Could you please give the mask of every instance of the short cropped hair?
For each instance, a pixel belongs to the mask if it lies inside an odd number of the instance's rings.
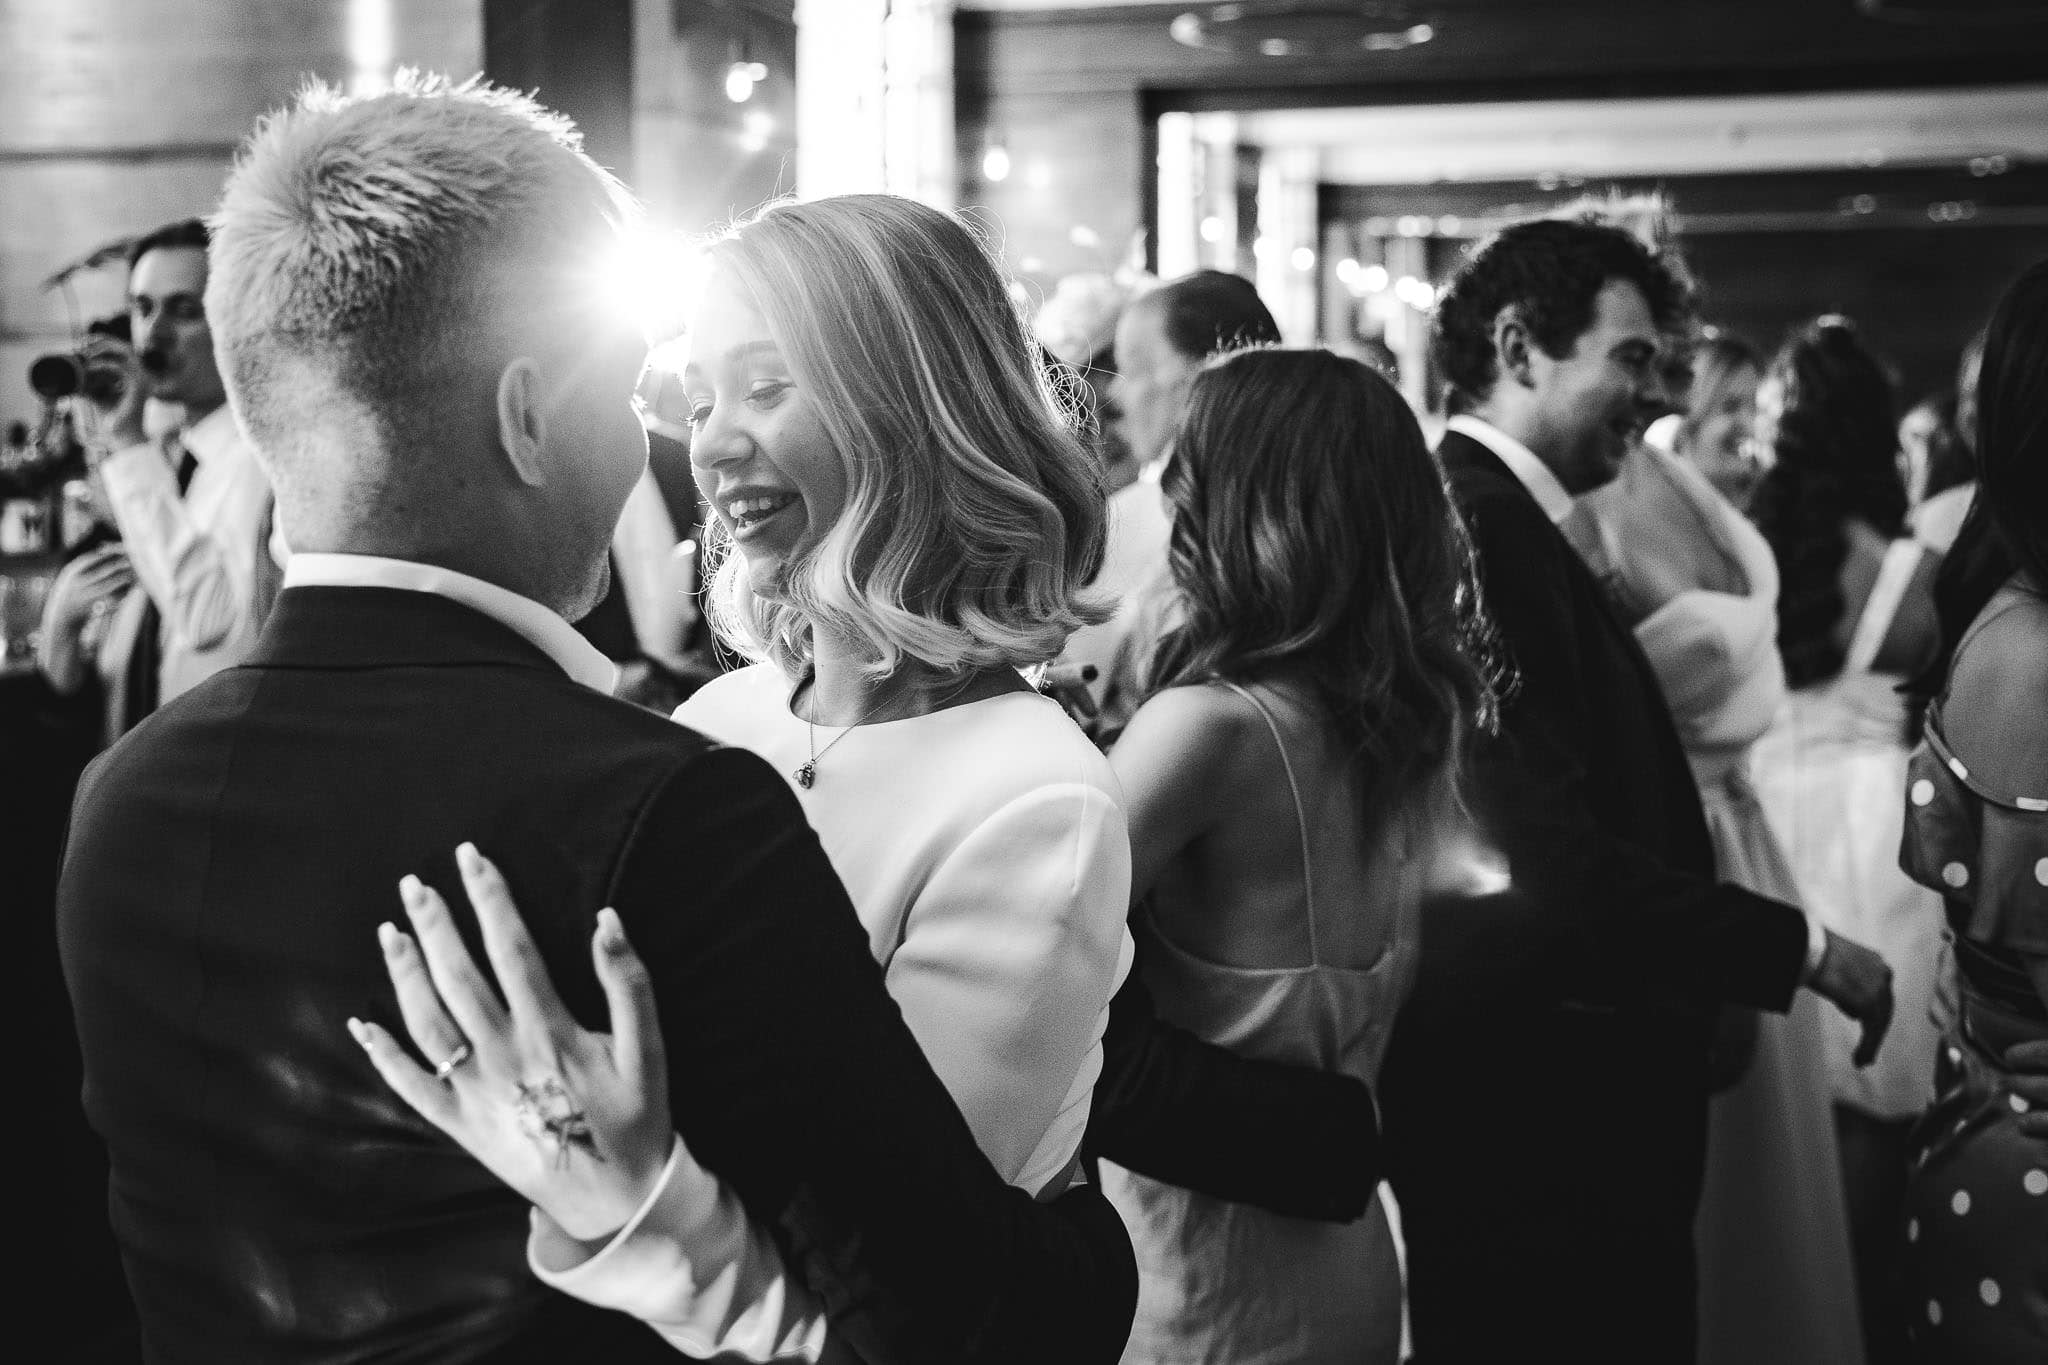
[[[126,253],[126,264],[131,272],[144,256],[155,250],[170,248],[195,248],[203,252],[208,250],[211,240],[211,229],[203,219],[187,218],[163,225],[133,240],[128,246]]]
[[[1454,409],[1467,409],[1489,397],[1498,378],[1493,331],[1498,313],[1507,306],[1517,306],[1536,345],[1553,358],[1567,356],[1592,322],[1597,295],[1611,280],[1625,280],[1641,289],[1658,330],[1673,333],[1687,325],[1693,306],[1693,290],[1681,267],[1625,229],[1603,223],[1545,218],[1513,224],[1479,243],[1450,280],[1436,310],[1432,338],[1432,357],[1452,391]]]
[[[236,412],[277,475],[320,444],[307,419],[308,405],[337,400],[347,405],[356,424],[389,451],[430,448],[449,434],[450,396],[488,362],[506,328],[570,305],[577,283],[568,264],[632,213],[631,201],[615,180],[583,154],[574,126],[521,93],[404,70],[390,92],[354,98],[316,81],[290,107],[265,117],[241,150],[215,215],[206,306]]]
[[[713,258],[751,296],[845,466],[849,488],[843,514],[791,565],[775,601],[754,596],[733,557],[721,563],[713,595],[714,619],[739,651],[798,677],[811,666],[813,622],[866,641],[875,674],[891,672],[906,656],[943,669],[1036,664],[1057,655],[1071,631],[1109,615],[1081,591],[1102,560],[1106,511],[1101,477],[1052,390],[1023,317],[987,247],[960,217],[888,194],[771,204],[712,247]]]
[[[1148,305],[1160,309],[1163,333],[1175,352],[1196,361],[1246,347],[1281,344],[1279,326],[1251,282],[1240,276],[1213,269],[1201,269],[1167,283],[1147,295]]]

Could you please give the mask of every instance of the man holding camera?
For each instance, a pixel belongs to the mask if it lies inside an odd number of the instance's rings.
[[[93,343],[88,363],[121,371],[120,385],[90,384],[77,407],[87,452],[122,538],[126,558],[148,603],[127,670],[125,712],[129,724],[211,674],[241,661],[253,645],[278,588],[279,570],[268,549],[273,499],[267,478],[228,407],[202,302],[207,276],[208,228],[195,218],[165,226],[137,240],[128,251],[132,349],[109,337]],[[143,430],[143,410],[148,398],[183,407],[180,425],[153,441]]]

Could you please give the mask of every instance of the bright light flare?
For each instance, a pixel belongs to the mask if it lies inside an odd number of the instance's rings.
[[[596,286],[606,306],[617,316],[637,324],[651,343],[663,342],[680,334],[699,304],[712,267],[707,252],[680,234],[641,229],[624,235],[598,264]]]
[[[1424,875],[1425,893],[1479,897],[1503,894],[1513,885],[1505,855],[1481,841],[1470,829],[1439,837],[1430,852],[1430,859]]]
[[[993,144],[986,151],[982,160],[982,173],[985,180],[990,183],[999,183],[1007,179],[1012,169],[1010,153],[1000,144]]]
[[[1419,312],[1426,312],[1434,307],[1437,296],[1436,291],[1430,283],[1412,275],[1404,275],[1394,282],[1393,291],[1400,300]]]
[[[394,20],[391,0],[349,0],[345,15],[347,52],[351,68],[349,92],[358,96],[378,94],[390,89],[395,53]]]

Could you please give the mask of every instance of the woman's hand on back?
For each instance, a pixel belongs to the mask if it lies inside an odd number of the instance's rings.
[[[460,937],[451,911],[439,895],[412,876],[400,888],[418,942],[388,923],[379,927],[380,942],[409,1035],[436,1070],[422,1068],[388,1032],[375,1024],[351,1019],[350,1030],[386,1082],[414,1109],[580,1241],[602,1241],[623,1226],[654,1192],[676,1141],[669,1111],[665,1054],[648,973],[626,940],[614,910],[600,911],[593,946],[596,974],[606,994],[614,1033],[585,1031],[563,1006],[501,873],[470,844],[457,849],[457,862],[504,1000],[493,991]]]

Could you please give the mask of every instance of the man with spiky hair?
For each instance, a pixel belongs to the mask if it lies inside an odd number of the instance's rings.
[[[232,173],[216,220],[207,301],[234,409],[272,474],[291,561],[273,618],[249,661],[199,684],[103,756],[80,784],[60,891],[59,936],[85,1063],[87,1113],[110,1149],[112,1216],[152,1361],[671,1361],[673,1347],[637,1321],[554,1292],[529,1263],[529,1202],[389,1091],[349,1032],[417,1022],[386,970],[493,931],[458,886],[453,851],[471,839],[497,859],[528,917],[524,968],[551,976],[581,1027],[668,1039],[652,1092],[675,1099],[647,1159],[595,1146],[596,1097],[557,1046],[535,1048],[515,1077],[526,1170],[604,1170],[618,1199],[553,1207],[552,1233],[588,1260],[657,1208],[691,1233],[688,1266],[664,1265],[695,1299],[659,1328],[677,1347],[814,1358],[836,1345],[872,1362],[1113,1360],[1136,1298],[1131,1248],[1114,1212],[1088,1187],[1040,1203],[999,1179],[900,1017],[852,908],[786,784],[765,762],[609,697],[613,668],[570,627],[605,590],[608,543],[647,454],[631,400],[646,344],[591,283],[632,207],[561,119],[513,92],[406,75],[393,92],[354,99],[317,88],[260,127]],[[410,881],[420,948],[386,924],[415,872],[457,906],[432,938]],[[483,1078],[487,1038],[472,1026],[424,1058],[440,1080]],[[522,978],[492,957],[509,1001]],[[646,970],[620,968],[627,933]]]

